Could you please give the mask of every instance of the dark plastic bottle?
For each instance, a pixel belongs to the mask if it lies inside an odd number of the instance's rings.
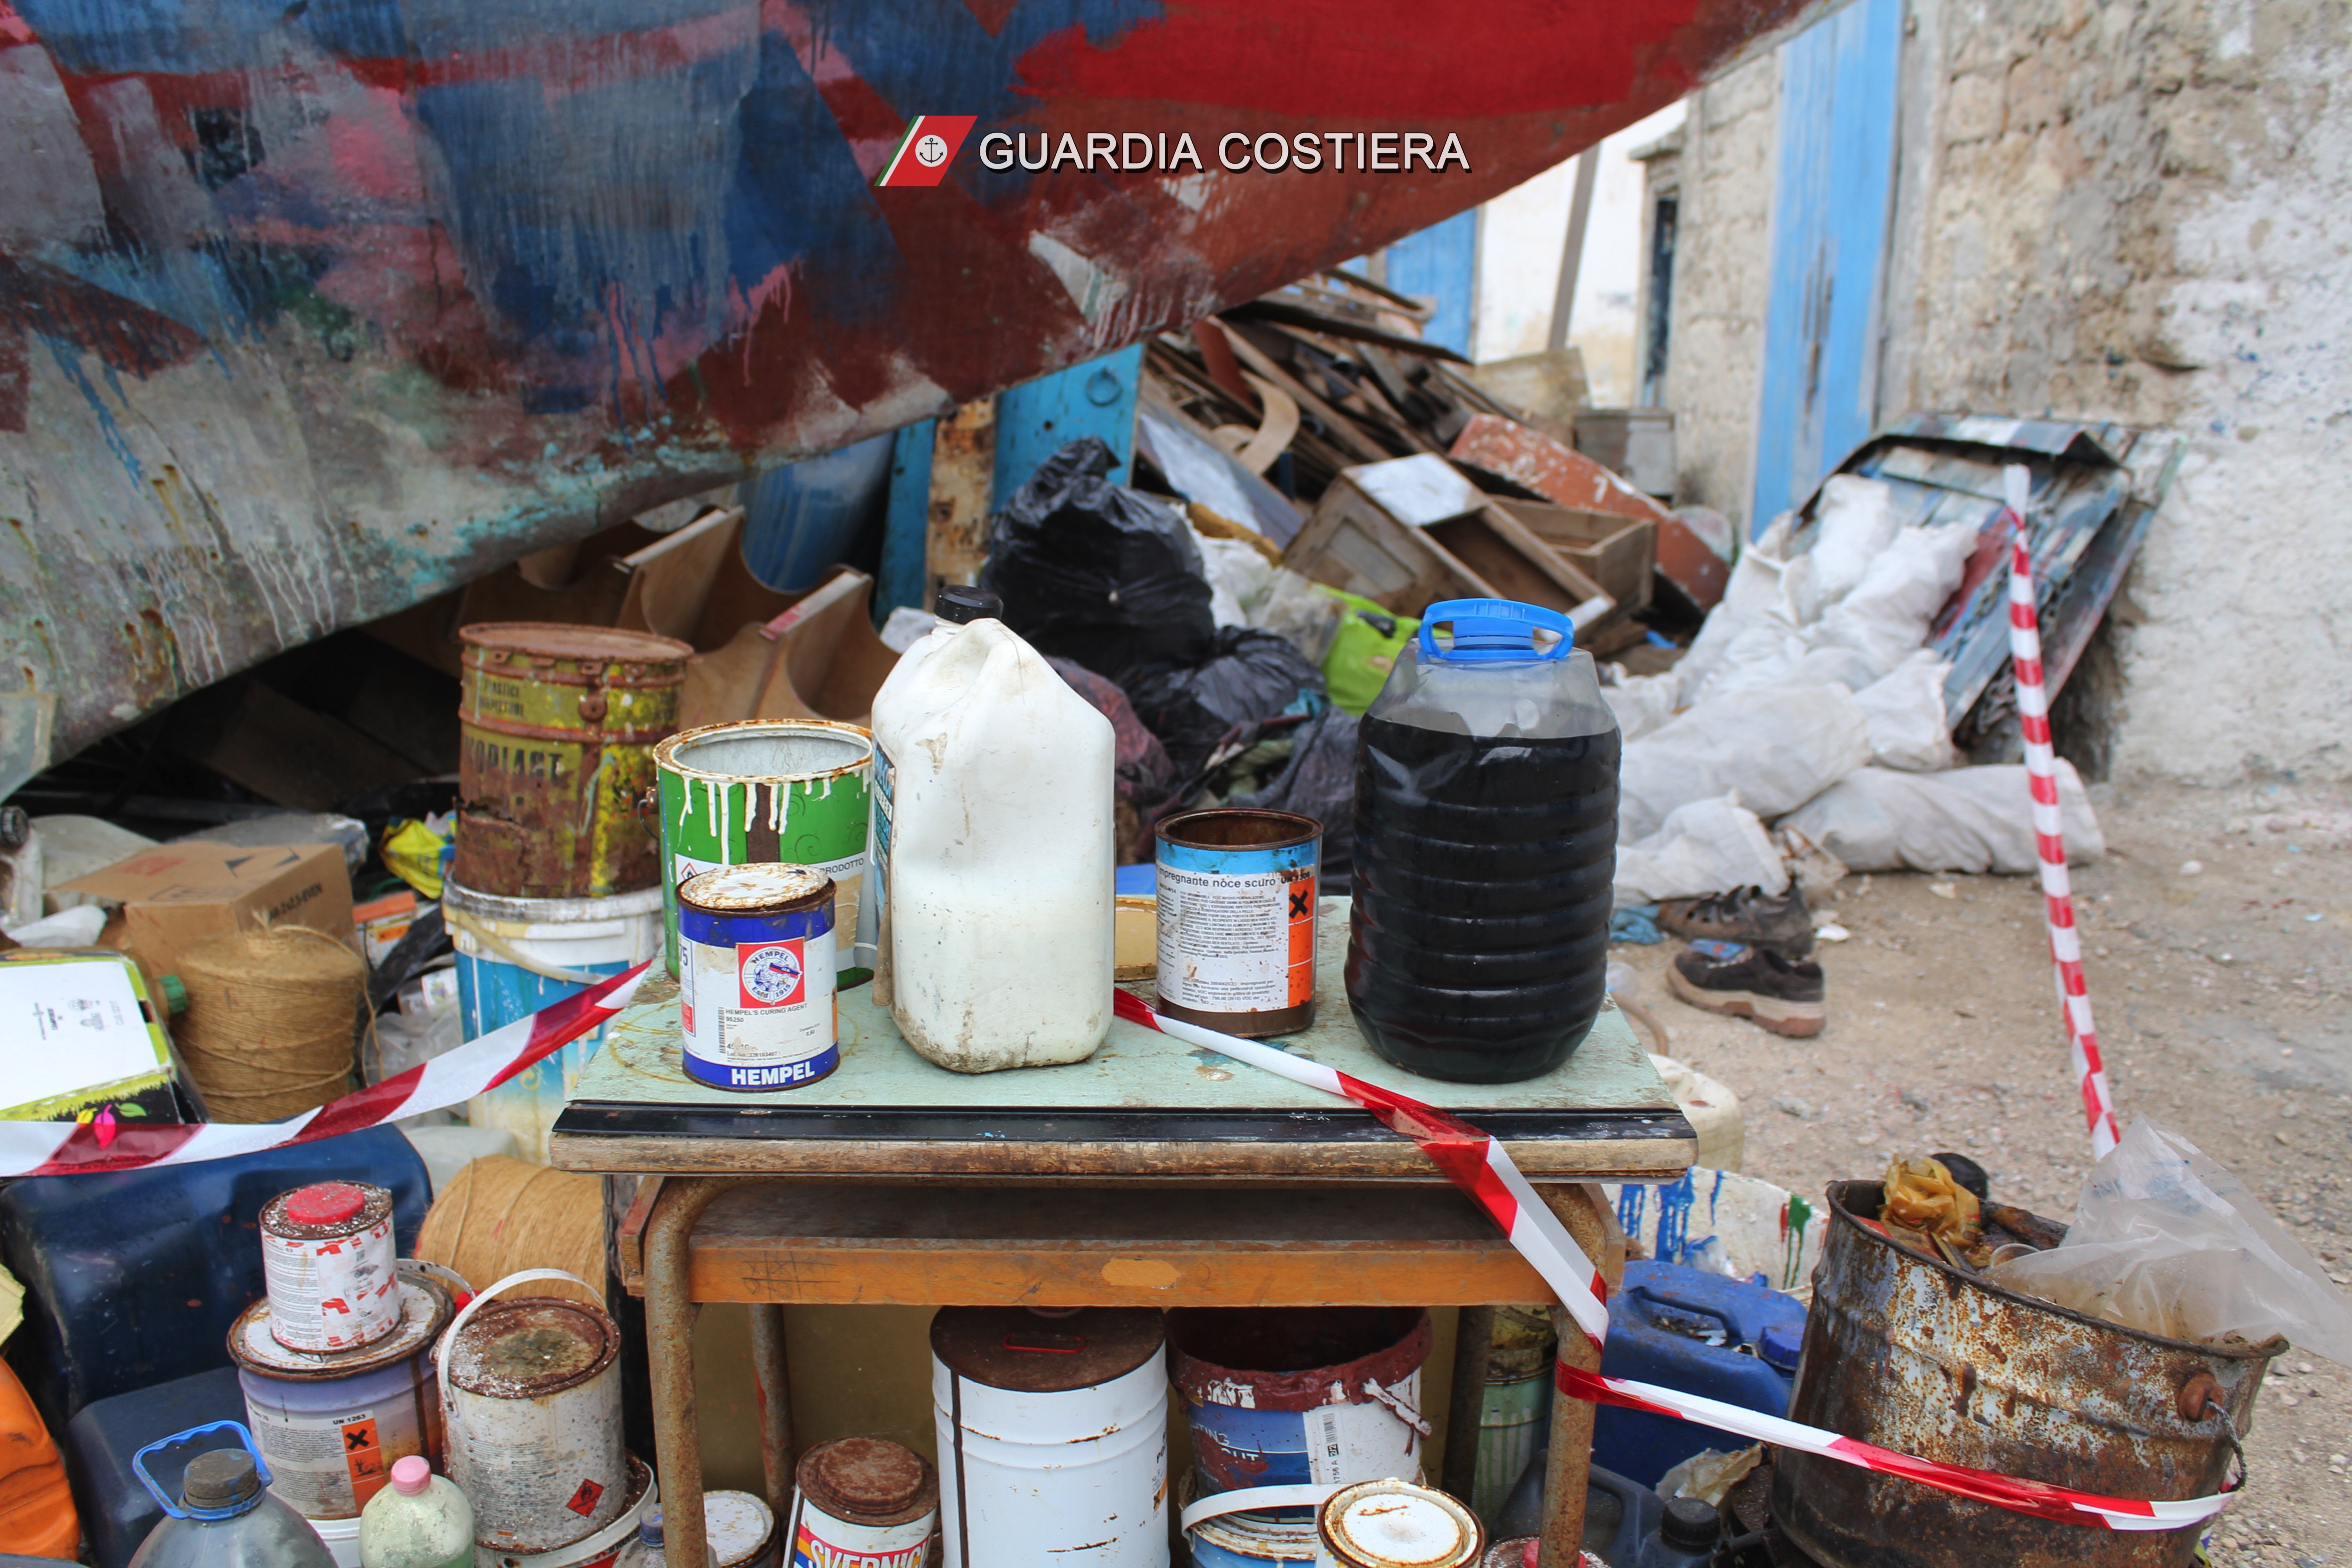
[[[1620,737],[1613,715],[1601,698],[1591,655],[1576,649],[1564,616],[1507,600],[1460,600],[1432,605],[1361,724],[1355,811],[1356,873],[1346,987],[1360,1031],[1384,1058],[1429,1078],[1485,1084],[1525,1080],[1559,1068],[1588,1034],[1603,996],[1616,837]]]

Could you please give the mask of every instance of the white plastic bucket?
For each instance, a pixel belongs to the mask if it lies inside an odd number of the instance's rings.
[[[481,894],[450,882],[445,884],[444,913],[457,954],[463,1037],[470,1041],[661,952],[663,891],[658,887],[599,898],[522,899]],[[468,1121],[476,1126],[513,1132],[520,1157],[544,1164],[548,1134],[578,1078],[604,1038],[602,1026],[469,1103]]]
[[[619,1516],[606,1526],[569,1545],[539,1554],[507,1553],[477,1543],[474,1568],[613,1568],[621,1552],[638,1538],[640,1522],[646,1512],[659,1506],[659,1493],[650,1467],[632,1454],[627,1458],[630,1480],[627,1500]],[[356,1568],[356,1560],[347,1565],[339,1561],[339,1568]]]

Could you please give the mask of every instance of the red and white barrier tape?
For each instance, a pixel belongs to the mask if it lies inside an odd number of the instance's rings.
[[[283,1121],[263,1124],[205,1124],[148,1127],[111,1120],[68,1124],[51,1121],[0,1121],[0,1177],[106,1173],[216,1159],[317,1141],[462,1103],[496,1087],[606,1022],[632,1002],[649,964],[643,963],[395,1077]]]
[[[1276,1048],[1157,1014],[1133,994],[1118,990],[1114,994],[1118,1016],[1261,1068],[1303,1085],[1352,1100],[1393,1131],[1412,1139],[1453,1182],[1485,1209],[1599,1348],[1609,1327],[1604,1281],[1566,1229],[1525,1180],[1499,1142],[1438,1109]],[[2045,1519],[2121,1531],[2170,1530],[2192,1525],[2221,1511],[2231,1494],[2161,1503],[2110,1498],[1907,1456],[1829,1432],[1654,1384],[1598,1375],[1559,1363],[1556,1386],[1572,1397],[1688,1419],[1748,1438],[1806,1451],[1868,1469],[1898,1474],[1942,1490]]]
[[[2116,1147],[2121,1134],[2099,1047],[2081,960],[2081,950],[2072,899],[2046,698],[2029,537],[2023,521],[2029,500],[2030,473],[2024,467],[2013,464],[2004,469],[2005,516],[2015,531],[2010,582],[2010,623],[2017,695],[2049,937],[2062,1016],[2095,1154],[2102,1158]]]

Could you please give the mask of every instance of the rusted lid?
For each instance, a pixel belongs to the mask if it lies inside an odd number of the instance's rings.
[[[478,624],[459,628],[459,639],[467,647],[491,653],[537,655],[562,660],[592,660],[658,664],[681,662],[692,657],[694,650],[688,643],[655,634],[606,627],[552,623],[507,622]]]
[[[334,1182],[313,1184],[278,1194],[263,1210],[260,1224],[269,1235],[309,1240],[328,1240],[373,1226],[391,1215],[394,1197],[388,1189],[368,1184]]]
[[[933,1318],[929,1338],[934,1354],[957,1374],[988,1386],[1014,1392],[1059,1393],[1097,1386],[1132,1372],[1156,1355],[1166,1339],[1160,1312],[1148,1309],[1085,1308],[1066,1317],[1045,1318],[1020,1307],[943,1308]]]
[[[920,1456],[893,1441],[870,1437],[849,1437],[821,1444],[803,1456],[796,1468],[795,1483],[809,1501],[829,1515],[846,1521],[877,1527],[909,1521],[938,1507],[937,1474]]]
[[[834,880],[823,871],[804,865],[777,862],[764,862],[721,867],[695,875],[679,887],[679,900],[709,911],[726,913],[782,910],[818,906],[835,895]]]
[[[765,1502],[752,1494],[737,1490],[715,1490],[705,1493],[704,1506],[707,1542],[720,1568],[739,1568],[762,1557],[774,1527],[773,1514]]]
[[[1336,1492],[1325,1502],[1319,1517],[1319,1531],[1336,1560],[1349,1568],[1463,1568],[1476,1562],[1484,1547],[1484,1532],[1475,1517],[1453,1498],[1434,1489],[1392,1479],[1358,1483]]]
[[[589,1381],[614,1362],[620,1340],[614,1324],[601,1310],[582,1302],[548,1297],[509,1300],[486,1308],[457,1334],[455,1345],[443,1348],[454,1386],[492,1398],[528,1399],[561,1392]]]
[[[237,1366],[261,1376],[282,1381],[331,1381],[375,1371],[422,1352],[436,1339],[454,1313],[448,1288],[431,1277],[404,1273],[400,1279],[400,1317],[392,1332],[356,1349],[314,1353],[289,1348],[278,1342],[269,1329],[269,1307],[266,1297],[239,1315],[228,1334],[227,1348]]]

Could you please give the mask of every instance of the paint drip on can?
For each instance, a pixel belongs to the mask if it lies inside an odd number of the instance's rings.
[[[396,1274],[392,1194],[386,1188],[361,1183],[325,1182],[281,1193],[263,1209],[259,1224],[270,1333],[286,1349],[309,1352],[341,1352],[362,1347],[394,1331],[403,1314]]]
[[[1162,1010],[1178,1018],[1246,1038],[1292,1034],[1311,1025],[1314,1014],[1318,879],[1321,849],[1321,826],[1311,818],[1277,811],[1233,808],[1181,813],[1157,826],[1158,994]]]
[[[249,1429],[273,1476],[270,1490],[311,1521],[354,1519],[386,1481],[394,1461],[413,1455],[433,1459],[440,1450],[439,1410],[425,1362],[431,1344],[452,1316],[449,1289],[428,1275],[412,1274],[400,1280],[401,1312],[394,1332],[353,1352],[306,1352],[285,1349],[271,1332],[269,1303],[261,1300],[239,1317],[228,1334],[228,1352],[236,1364]]]
[[[782,1568],[929,1568],[939,1514],[940,1487],[934,1468],[911,1450],[883,1438],[850,1437],[818,1445],[801,1458],[795,1471],[796,1492]]]
[[[1467,1508],[1444,1492],[1397,1479],[1361,1482],[1331,1494],[1319,1510],[1317,1568],[1467,1568],[1478,1563],[1485,1547],[1485,1529]]]
[[[681,1015],[684,1066],[691,1078],[714,1087],[750,1091],[795,1088],[822,1079],[838,1066],[835,883],[822,870],[801,865],[773,863],[720,868],[691,878],[678,891]]]

